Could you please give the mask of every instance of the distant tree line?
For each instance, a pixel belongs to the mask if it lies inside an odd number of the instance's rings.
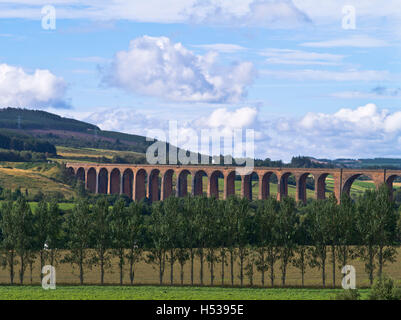
[[[0,133],[0,149],[3,149],[19,151],[29,151],[39,153],[43,153],[56,154],[57,152],[55,146],[47,141],[40,141],[36,139],[29,137],[23,137],[11,135],[7,135]]]
[[[41,201],[33,212],[22,194],[16,201],[7,201],[2,204],[0,218],[0,229],[3,266],[8,269],[11,284],[18,277],[21,284],[27,271],[38,258],[41,266],[45,264],[69,263],[78,269],[80,283],[83,284],[88,270],[96,264],[100,270],[100,284],[104,284],[105,273],[112,267],[111,258],[116,256],[121,284],[126,276],[134,283],[137,262],[145,262],[154,267],[161,285],[168,274],[170,284],[176,283],[174,268],[178,267],[180,271],[179,283],[183,283],[186,276],[194,286],[194,262],[196,257],[200,261],[199,286],[206,283],[205,269],[209,269],[209,284],[234,285],[234,279],[239,278],[241,287],[247,279],[251,287],[255,281],[255,271],[259,272],[261,285],[277,286],[277,277],[282,286],[286,285],[288,267],[292,265],[298,268],[302,286],[308,265],[320,271],[323,287],[327,287],[328,265],[332,266],[331,271],[339,270],[353,259],[362,260],[371,284],[376,275],[382,275],[384,266],[396,260],[396,249],[400,243],[400,221],[396,205],[391,201],[387,187],[383,185],[379,190],[369,190],[355,202],[344,196],[340,205],[333,196],[326,200],[314,200],[305,205],[294,201],[289,197],[280,202],[272,198],[265,200],[251,201],[233,196],[226,200],[202,197],[169,198],[162,202],[156,202],[150,205],[145,202],[133,202],[128,205],[124,199],[119,199],[112,208],[105,198],[99,198],[93,206],[84,198],[78,200],[72,212],[61,214],[56,201]],[[330,283],[334,285],[340,283],[333,271]],[[184,275],[184,267],[189,264],[190,275]],[[130,267],[128,275],[124,272],[126,266]],[[67,253],[61,257],[60,250]]]

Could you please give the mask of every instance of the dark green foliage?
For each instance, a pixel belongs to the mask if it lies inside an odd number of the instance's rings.
[[[384,274],[382,276],[378,277],[375,281],[369,294],[369,299],[372,300],[401,300],[401,288],[397,288],[394,283],[394,280],[390,277]]]

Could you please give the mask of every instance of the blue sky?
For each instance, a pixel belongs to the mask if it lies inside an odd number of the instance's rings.
[[[139,1],[95,1],[55,0],[51,3],[40,0],[0,0],[0,106],[38,108],[97,124],[103,129],[146,135],[149,129],[167,129],[169,120],[178,120],[184,147],[186,142],[185,132],[211,128],[222,132],[240,128],[256,130],[256,157],[289,160],[294,155],[305,155],[323,158],[399,157],[401,153],[401,65],[400,57],[401,29],[401,0],[353,0],[318,0],[164,1],[159,0]],[[45,30],[42,26],[44,5],[53,5],[56,15],[56,30]],[[355,28],[347,28],[350,22],[355,16]]]

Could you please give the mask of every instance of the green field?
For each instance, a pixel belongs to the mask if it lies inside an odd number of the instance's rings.
[[[45,290],[40,286],[0,286],[0,299],[5,300],[50,300],[54,299],[61,300],[330,300],[335,298],[336,293],[341,292],[343,289],[301,289],[259,288],[229,288],[207,287],[178,287],[156,286],[64,286],[59,285],[55,290]],[[369,291],[368,289],[360,290],[362,300],[366,299]]]

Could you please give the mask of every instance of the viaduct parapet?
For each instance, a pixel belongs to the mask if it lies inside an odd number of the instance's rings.
[[[170,165],[144,165],[110,164],[67,163],[66,167],[71,173],[84,182],[87,189],[94,193],[111,194],[125,194],[134,200],[138,201],[146,197],[153,201],[163,200],[174,194],[180,198],[189,194],[188,181],[191,180],[191,194],[196,195],[202,195],[205,189],[207,189],[207,196],[219,197],[219,191],[223,194],[224,199],[235,193],[235,180],[241,179],[241,196],[252,200],[252,183],[259,182],[257,199],[267,199],[270,195],[270,180],[275,175],[277,179],[277,199],[280,200],[288,195],[288,179],[291,175],[295,178],[296,186],[296,200],[306,202],[306,183],[309,176],[314,177],[315,199],[325,199],[326,179],[329,175],[333,177],[334,183],[334,193],[338,201],[343,193],[349,194],[353,182],[360,176],[369,176],[377,187],[385,183],[392,189],[395,178],[401,176],[401,170],[352,169],[296,168],[281,168],[255,167],[252,173],[244,176],[237,176],[235,167],[226,166]],[[225,182],[221,185],[219,189],[219,177]],[[175,189],[173,183],[173,176],[175,176]],[[205,180],[207,176],[207,188]]]

